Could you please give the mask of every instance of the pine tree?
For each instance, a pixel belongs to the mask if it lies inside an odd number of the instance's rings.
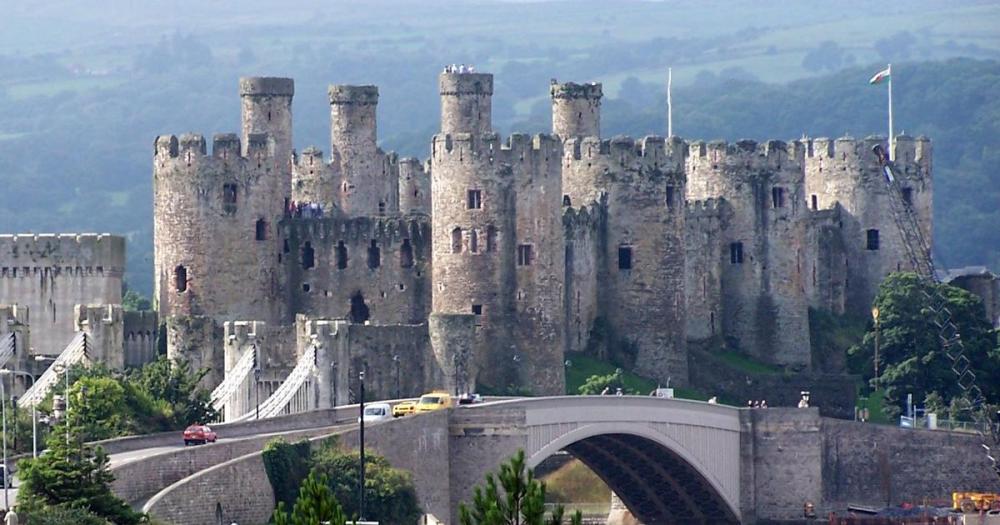
[[[21,482],[18,498],[19,507],[28,513],[44,511],[48,507],[79,508],[86,509],[93,514],[118,525],[132,525],[140,522],[141,514],[135,512],[123,501],[113,494],[111,487],[114,477],[110,471],[108,456],[101,447],[94,447],[83,443],[81,426],[69,425],[64,422],[54,428],[47,440],[47,453],[35,459],[24,459],[19,464],[19,475]]]
[[[273,517],[274,525],[318,525],[323,522],[332,525],[346,525],[346,518],[341,507],[334,497],[325,476],[321,474],[311,473],[303,482],[290,516],[285,510],[284,502],[279,503]]]
[[[493,473],[487,474],[485,488],[478,486],[474,488],[474,495],[471,509],[462,503],[459,508],[461,525],[562,525],[564,510],[562,506],[557,506],[548,520],[544,520],[545,484],[535,479],[532,469],[526,469],[524,450],[519,450],[509,461],[501,465],[499,472],[495,477]],[[570,525],[581,525],[583,516],[578,510],[571,518]]]

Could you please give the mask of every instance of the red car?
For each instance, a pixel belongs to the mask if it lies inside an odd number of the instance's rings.
[[[191,444],[197,444],[214,443],[217,439],[217,435],[210,427],[203,425],[191,425],[183,433],[185,447]]]

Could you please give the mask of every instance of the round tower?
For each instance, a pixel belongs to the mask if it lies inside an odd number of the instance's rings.
[[[602,92],[602,87],[600,83],[592,82],[587,84],[565,83],[558,83],[554,78],[549,88],[552,101],[552,132],[564,140],[573,137],[600,137],[600,115]]]
[[[394,166],[387,157],[378,150],[377,141],[376,112],[379,95],[377,86],[331,85],[329,91],[331,110],[331,158],[339,159],[340,175],[340,206],[344,213],[350,216],[383,215],[397,208],[398,181],[394,179]]]
[[[251,134],[268,134],[275,142],[275,157],[288,160],[292,149],[292,101],[294,94],[294,80],[289,78],[267,77],[242,77],[240,81],[240,92],[242,112],[242,141],[245,153]]]
[[[416,158],[404,158],[399,161],[399,206],[401,214],[430,214],[431,195],[429,170],[425,170],[424,165]]]
[[[439,81],[441,100],[441,134],[465,133],[480,134],[491,131],[491,100],[493,92],[493,74],[458,72],[447,71],[440,74]]]

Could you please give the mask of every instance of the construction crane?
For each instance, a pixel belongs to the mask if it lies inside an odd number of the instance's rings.
[[[949,360],[962,394],[970,404],[976,430],[994,472],[1000,478],[1000,413],[998,421],[994,422],[982,391],[977,384],[976,376],[966,355],[960,332],[952,320],[952,314],[948,308],[948,302],[937,286],[930,286],[924,291],[930,313],[930,320],[937,329],[942,349]],[[905,250],[911,266],[917,274],[934,284],[939,283],[931,253],[931,247],[918,222],[910,202],[905,199],[898,179],[895,175],[893,162],[889,159],[881,145],[874,145],[873,150],[881,168],[888,195],[891,214],[900,232]]]

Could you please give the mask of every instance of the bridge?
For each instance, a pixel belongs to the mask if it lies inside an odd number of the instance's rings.
[[[532,468],[562,449],[583,461],[615,491],[637,518],[647,525],[677,523],[754,523],[761,519],[788,519],[800,517],[804,501],[813,502],[819,512],[842,510],[850,503],[874,505],[947,498],[953,490],[1000,490],[973,436],[941,431],[903,429],[820,417],[816,409],[742,409],[693,401],[635,397],[572,396],[505,400],[456,408],[369,425],[366,429],[366,444],[398,467],[412,472],[421,508],[454,524],[459,503],[471,500],[473,487],[520,448],[524,450]],[[335,437],[346,446],[357,444],[356,406],[314,411],[218,426],[220,444],[186,448],[176,444],[177,435],[142,436],[106,443],[112,453],[116,492],[165,523],[215,524],[221,514],[226,523],[265,524],[276,503],[259,453],[265,442],[281,434],[290,440],[308,439],[317,444]]]

